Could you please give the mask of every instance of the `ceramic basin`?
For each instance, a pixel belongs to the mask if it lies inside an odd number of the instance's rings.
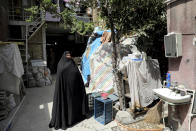
[[[166,101],[170,103],[177,104],[190,102],[191,98],[191,95],[189,95],[181,96],[180,93],[176,93],[170,89],[168,88],[160,88],[158,89],[153,89],[154,93],[159,97],[165,101]]]

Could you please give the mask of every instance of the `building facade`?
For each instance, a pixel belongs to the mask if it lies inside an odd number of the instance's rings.
[[[7,8],[6,8],[8,4],[7,1],[8,0],[1,0],[0,3],[0,19],[1,17],[0,22],[0,41],[7,41],[8,33],[8,12]]]
[[[196,0],[169,0],[167,4],[167,25],[168,33],[172,32],[181,33],[182,35],[182,57],[174,58],[169,58],[169,71],[171,74],[171,81],[176,82],[177,82],[186,86],[186,88],[192,89],[196,90],[196,45],[193,44],[193,40],[196,35]],[[183,105],[179,106],[176,106],[175,117],[179,120],[180,124],[180,127],[177,127],[177,122],[170,122],[175,129],[181,131],[188,131],[189,115],[190,105]],[[196,119],[193,118],[191,124],[191,130],[194,131],[196,130]],[[170,121],[172,121],[171,114],[171,109],[169,106],[169,113]]]

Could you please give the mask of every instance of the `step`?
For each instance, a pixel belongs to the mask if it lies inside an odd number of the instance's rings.
[[[42,24],[40,23],[35,25],[31,27],[30,26],[30,30],[33,30],[37,28]]]

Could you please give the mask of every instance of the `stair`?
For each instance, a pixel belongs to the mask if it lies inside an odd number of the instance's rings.
[[[40,30],[41,28],[45,23],[45,20],[44,22],[40,16],[39,18],[38,18],[33,22],[34,24],[29,26],[28,29],[28,33],[27,34],[28,40],[32,38],[36,33],[36,32]]]
[[[22,61],[23,59],[24,70],[25,72],[23,76],[23,80],[25,84],[26,87],[28,87],[28,62],[27,60],[28,56],[27,57],[28,51],[26,46],[28,46],[28,42],[42,27],[45,23],[45,21],[43,21],[41,17],[39,17],[35,20],[34,20],[33,24],[27,26],[26,29],[27,27],[26,31],[27,31],[25,38],[26,38],[26,43],[23,45],[19,47],[21,53]]]

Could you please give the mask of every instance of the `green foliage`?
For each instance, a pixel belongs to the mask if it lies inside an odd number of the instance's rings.
[[[116,40],[118,41],[122,35],[129,34],[137,34],[139,38],[138,45],[139,49],[148,53],[151,53],[156,44],[163,44],[163,36],[167,33],[166,18],[166,4],[164,4],[164,0],[111,0],[100,0],[100,17],[106,21],[106,25],[110,28],[111,28],[111,18],[114,26],[114,28],[117,32],[115,35]]]
[[[167,60],[164,55],[164,35],[167,34],[166,13],[166,4],[164,4],[164,0],[100,0],[100,17],[105,20],[107,26],[110,28],[113,26],[114,30],[116,30],[115,37],[118,45],[118,40],[120,39],[122,35],[131,34],[136,34],[138,37],[138,42],[137,46],[140,51],[144,51],[150,56],[159,60],[162,73],[167,71]],[[97,6],[98,3],[94,4]]]
[[[26,20],[28,22],[29,22],[33,21],[35,17],[39,14],[39,11],[38,6],[34,6],[30,8],[26,8],[25,11],[31,14],[29,16]]]
[[[121,35],[130,34],[137,34],[139,38],[138,44],[138,48],[143,51],[152,52],[153,46],[157,44],[163,43],[163,37],[166,32],[166,6],[163,2],[165,0],[99,0],[99,4],[96,0],[71,0],[70,2],[74,8],[78,6],[78,5],[88,7],[94,8],[99,6],[99,17],[105,22],[106,28],[111,28],[112,24],[116,32],[115,37],[117,41],[123,36]],[[93,30],[94,24],[92,23],[87,23],[76,19],[75,15],[76,15],[74,11],[70,9],[66,9],[60,13],[57,12],[56,5],[52,4],[51,0],[40,0],[40,6],[38,7],[36,6],[26,10],[32,13],[29,21],[32,20],[33,16],[37,14],[39,9],[43,12],[48,11],[55,14],[59,17],[61,17],[62,22],[65,28],[65,29],[69,29],[73,32],[77,32],[82,35],[85,35],[89,33]]]
[[[46,11],[51,12],[49,13],[57,14],[58,16],[57,9],[57,5],[52,3],[51,0],[40,0],[40,2],[39,0],[40,4],[35,6],[29,7],[31,8],[26,8],[25,10],[28,14],[29,12],[29,18],[25,20],[28,22],[31,22],[35,20],[38,16],[43,15],[44,15]],[[42,11],[42,15],[41,13]]]
[[[64,24],[63,24],[65,29],[70,29],[72,33],[76,32],[80,34],[81,35],[86,35],[92,32],[94,27],[93,23],[91,22],[86,22],[79,20],[76,18],[76,14],[72,11],[68,9],[65,9],[64,11],[59,14],[63,17],[61,17]]]
[[[44,15],[46,11],[47,12],[51,12],[49,13],[56,15],[53,17],[60,17],[61,19],[61,24],[63,24],[64,28],[69,30],[73,33],[76,32],[80,34],[81,35],[87,35],[91,33],[93,31],[94,25],[92,22],[86,22],[76,19],[76,14],[72,9],[68,9],[66,8],[61,12],[57,12],[57,5],[52,3],[51,0],[40,0],[40,5],[38,6],[33,6],[30,8],[26,9],[26,12],[29,12],[30,14],[29,18],[25,21],[30,22],[32,22],[41,11]],[[75,5],[75,1],[72,1],[72,4]]]

